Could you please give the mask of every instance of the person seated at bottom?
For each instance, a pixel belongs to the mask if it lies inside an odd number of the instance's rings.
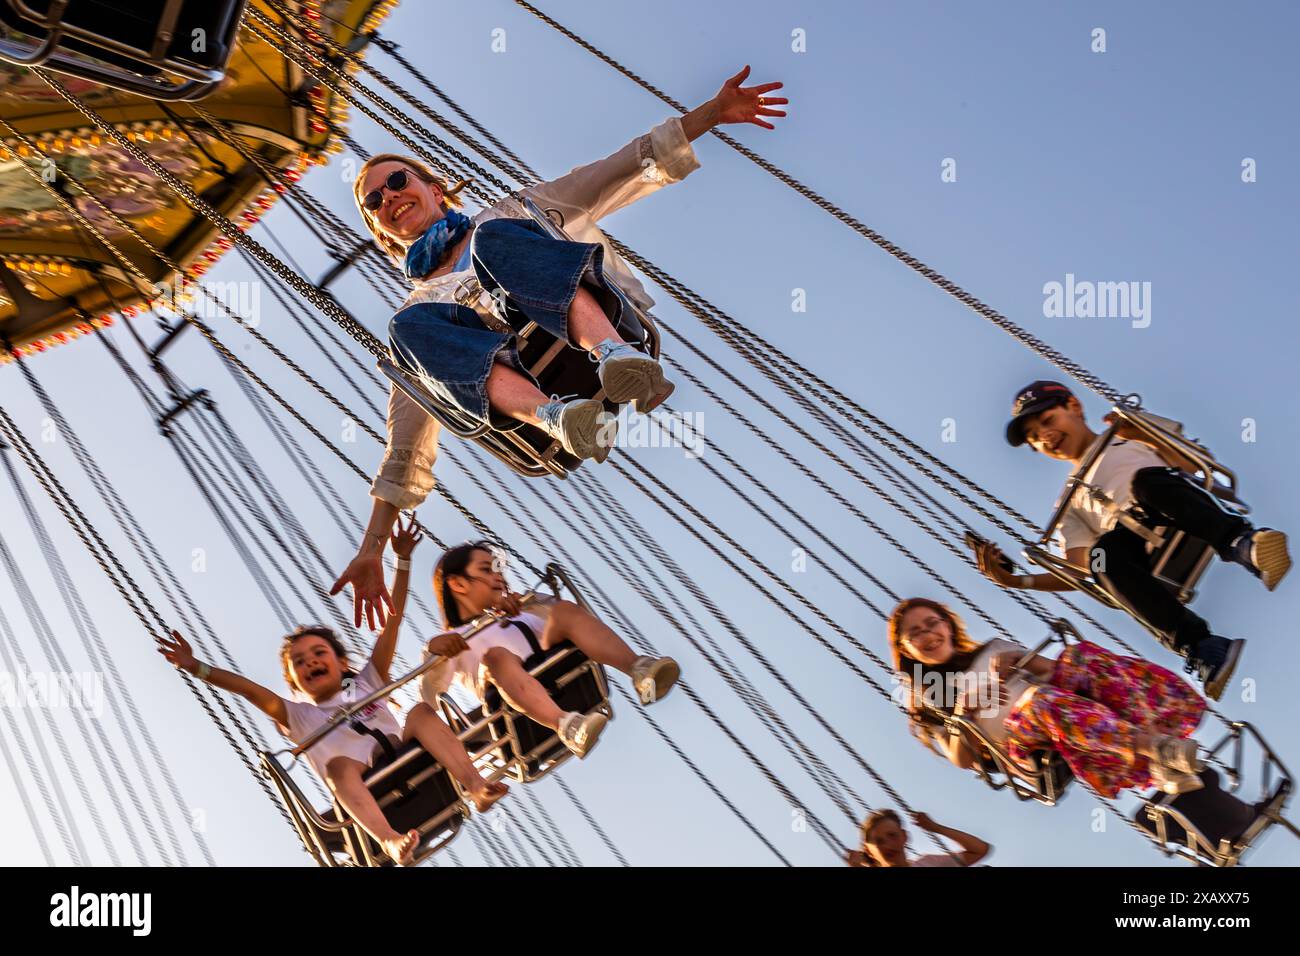
[[[960,618],[941,602],[911,597],[892,612],[887,633],[896,669],[909,694],[915,732],[926,744],[936,744],[954,764],[968,769],[984,757],[965,733],[945,733],[942,715],[965,716],[1015,763],[1028,770],[1035,751],[1055,751],[1063,757],[1077,779],[1104,797],[1114,797],[1121,789],[1149,787],[1153,782],[1167,793],[1183,793],[1201,787],[1197,741],[1191,738],[1207,707],[1202,697],[1176,674],[1140,658],[1122,657],[1084,640],[1068,646],[1056,660],[1034,655],[1020,669],[1015,666],[1029,651],[1017,643],[997,639],[978,645],[969,637]]]
[[[939,852],[925,855],[909,860],[906,851],[909,841],[909,835],[896,811],[882,808],[871,813],[861,825],[861,849],[847,852],[849,866],[890,868],[897,867],[963,867],[975,865],[991,852],[991,846],[982,840],[962,831],[935,823],[924,813],[913,814],[913,820],[918,827],[931,833],[947,837],[962,847],[960,852]]]
[[[489,541],[462,544],[445,551],[434,570],[433,587],[447,626],[457,635],[489,608],[502,612],[506,617],[469,638],[464,649],[432,668],[424,677],[421,695],[430,704],[454,682],[483,702],[489,682],[510,706],[532,720],[555,731],[566,747],[581,759],[593,748],[608,721],[601,713],[563,712],[524,665],[535,654],[568,641],[594,662],[617,669],[629,677],[641,702],[648,705],[666,696],[681,674],[678,663],[670,657],[638,656],[617,634],[583,607],[560,599],[521,609],[518,596],[508,591],[501,560]],[[426,657],[438,654],[439,635],[426,650]]]

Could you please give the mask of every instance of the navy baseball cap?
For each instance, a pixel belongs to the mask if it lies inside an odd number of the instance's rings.
[[[1012,418],[1006,428],[1006,439],[1014,448],[1025,444],[1024,423],[1031,416],[1051,408],[1066,404],[1074,395],[1065,385],[1058,382],[1043,380],[1033,382],[1020,390],[1013,401]]]

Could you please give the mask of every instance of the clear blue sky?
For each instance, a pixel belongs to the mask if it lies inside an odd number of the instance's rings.
[[[1174,11],[1115,4],[824,3],[796,11],[777,2],[639,5],[548,1],[543,9],[691,106],[747,62],[755,80],[782,79],[793,104],[776,132],[740,127],[735,135],[940,271],[1156,411],[1182,420],[1236,469],[1260,522],[1296,531],[1300,512],[1286,482],[1300,437],[1293,382],[1296,175],[1296,11],[1287,3],[1181,4]],[[999,437],[1013,390],[1052,370],[1014,341],[710,137],[696,143],[702,168],[686,181],[608,220],[614,234],[1028,515],[1044,517],[1065,474],[1055,465],[1009,449]],[[1021,805],[926,754],[873,692],[648,503],[629,498],[677,559],[843,735],[918,808],[995,844],[994,865],[1157,866],[1163,859],[1113,818],[1096,833],[1094,800],[1078,789],[1056,808]],[[546,177],[606,154],[665,118],[669,109],[506,0],[492,0],[435,17],[430,5],[406,3],[383,28],[424,71]],[[132,391],[97,342],[54,349],[32,364],[252,677],[278,688],[278,624]],[[204,814],[207,838],[219,863],[301,865],[307,858],[54,511],[45,516],[189,804]],[[625,706],[599,752],[564,775],[633,864],[767,864],[775,860]],[[1271,595],[1239,569],[1214,568],[1196,607],[1224,632],[1252,639],[1239,676],[1255,682],[1252,702],[1230,690],[1222,710],[1261,727],[1285,760],[1300,765],[1294,730],[1296,579]],[[790,545],[678,450],[630,451],[853,634],[883,656],[884,628],[814,560],[803,574],[791,570]],[[937,594],[931,579],[773,457],[705,397],[683,384],[674,404],[704,414],[706,440],[735,454],[898,593]],[[794,830],[789,806],[680,693],[653,714],[778,848],[800,865],[835,862],[813,833]],[[847,844],[854,831],[689,647],[621,582],[637,565],[611,570],[564,528],[560,536],[759,755]],[[189,334],[170,359],[187,383],[210,388],[338,568],[356,545],[329,522],[203,342]],[[807,446],[772,426],[810,466],[1031,643],[1041,627]],[[1151,282],[1152,322],[1144,329],[1121,319],[1043,317],[1043,285],[1073,273],[1079,280]],[[804,739],[873,806],[886,802],[878,788],[705,613],[699,618]],[[290,379],[239,330],[219,324],[224,337],[334,438],[340,417]],[[75,663],[80,652],[26,526],[15,515],[4,528]],[[349,401],[356,401],[262,290],[262,329]],[[587,863],[612,859],[551,781],[536,789]],[[43,416],[14,368],[0,374],[0,401],[35,439]],[[7,862],[40,862],[11,781],[2,780],[0,802],[12,824]],[[314,278],[327,260],[288,213],[277,210],[266,221]],[[457,469],[438,467],[448,487],[532,555],[537,554]],[[357,221],[339,159],[305,182],[347,220]],[[734,355],[653,287],[661,316],[735,369]],[[300,440],[359,510],[368,506],[365,486],[300,432]],[[340,295],[364,322],[382,334],[388,315],[363,284],[349,278]],[[39,445],[85,506],[94,498],[63,442]],[[1275,830],[1251,859],[1260,865],[1300,863],[1300,845]],[[420,514],[444,539],[463,540],[471,531],[437,498]],[[1173,660],[1121,615],[1090,607],[1108,625],[1167,665]],[[6,581],[0,601],[33,662],[43,659]],[[398,145],[362,120],[353,133],[375,151]],[[362,435],[348,449],[368,472],[380,451]],[[427,544],[416,555],[416,581],[425,584],[436,550]],[[78,816],[96,862],[106,861],[82,804]],[[246,279],[244,264],[232,256],[211,278]],[[401,642],[410,656],[428,627],[417,617]],[[845,569],[865,598],[888,607],[880,591]],[[102,507],[91,508],[101,532],[120,541]],[[1257,160],[1258,182],[1241,182],[1243,158]],[[207,572],[190,572],[192,549],[206,549]],[[1090,52],[1093,28],[1106,29],[1107,52]],[[806,289],[807,312],[791,312],[792,289]],[[466,836],[454,846],[467,863],[480,859]],[[793,29],[806,30],[807,53],[791,52]],[[957,182],[940,181],[944,159],[956,159]],[[506,53],[490,50],[495,28],[506,30]],[[88,777],[92,767],[73,733],[73,750]],[[1256,441],[1243,442],[1243,419],[1255,421]],[[945,419],[955,422],[956,442],[941,440]],[[618,476],[604,473],[608,488],[630,493]]]

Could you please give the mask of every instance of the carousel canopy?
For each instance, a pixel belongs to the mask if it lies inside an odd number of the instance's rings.
[[[72,182],[82,183],[194,279],[202,275],[232,244],[28,67],[0,62],[0,113],[9,127],[0,126],[0,341],[25,355],[69,340],[149,304],[153,297],[28,171],[34,167],[130,258],[158,289],[172,289],[178,277],[88,200]],[[341,148],[335,134],[342,131],[347,107],[270,45],[242,30],[219,83],[202,101],[202,110],[228,129],[265,166],[290,171],[291,178]],[[251,226],[274,202],[276,195],[257,163],[220,139],[191,105],[144,97],[61,72],[57,78],[67,88],[234,222]],[[358,34],[375,29],[395,3],[391,0],[308,0],[300,12],[321,30],[317,39],[348,47]],[[269,12],[259,0],[249,6]]]

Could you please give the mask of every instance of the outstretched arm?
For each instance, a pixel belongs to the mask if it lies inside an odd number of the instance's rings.
[[[198,676],[211,685],[243,697],[281,726],[287,726],[287,714],[284,700],[273,692],[251,680],[236,673],[205,665],[194,657],[191,646],[179,632],[172,630],[170,639],[164,638],[159,641],[159,650],[167,660],[179,669]]]
[[[409,561],[411,553],[423,534],[417,528],[413,515],[404,525],[399,521],[392,534],[392,546],[398,564],[393,581],[390,610],[384,628],[374,646],[370,660],[382,682],[387,682],[408,595],[410,572]]]

